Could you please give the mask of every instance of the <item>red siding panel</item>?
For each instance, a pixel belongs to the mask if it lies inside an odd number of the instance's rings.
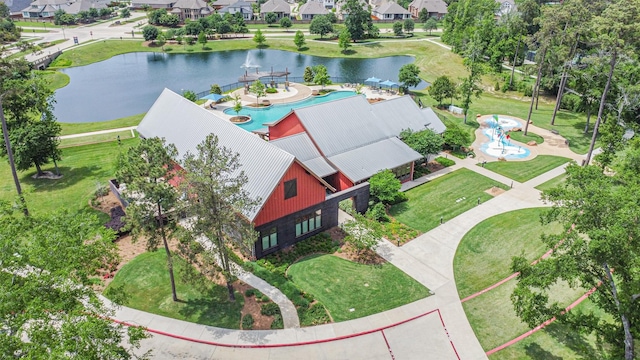
[[[294,162],[275,189],[256,218],[255,223],[256,227],[267,223],[284,216],[306,208],[324,202],[326,195],[325,188],[318,179],[306,172],[302,166],[296,162]],[[297,195],[288,199],[284,200],[284,182],[288,181],[293,179],[297,179]]]
[[[337,191],[339,191],[347,189],[353,186],[354,185],[352,181],[348,179],[345,175],[340,172],[338,174],[338,182],[337,187],[338,185]]]
[[[300,133],[305,131],[299,119],[295,113],[291,113],[286,117],[275,125],[269,127],[269,139],[273,140]]]

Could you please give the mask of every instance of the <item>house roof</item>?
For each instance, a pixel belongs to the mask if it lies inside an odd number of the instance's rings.
[[[165,138],[167,142],[175,145],[179,153],[177,161],[181,161],[187,152],[197,153],[196,147],[205,139],[208,134],[215,134],[219,140],[219,144],[238,154],[240,165],[238,172],[243,170],[248,180],[244,187],[251,198],[259,200],[258,206],[244,214],[251,222],[255,219],[260,210],[291,165],[295,160],[294,156],[227,121],[221,118],[168,89],[164,89],[142,120],[137,129],[142,136],[147,138],[156,137]]]
[[[260,12],[262,13],[277,12],[286,14],[290,14],[290,6],[286,1],[282,0],[268,0],[268,1],[263,4],[262,4]]]
[[[217,13],[226,13],[230,11],[232,9],[238,9],[237,12],[244,13],[253,13],[252,4],[252,3],[245,1],[239,1],[227,6],[226,6],[217,11],[219,12]]]
[[[199,9],[208,8],[208,3],[202,0],[177,0],[173,7],[175,8],[186,9]]]
[[[410,15],[410,12],[395,2],[389,1],[382,3],[380,6],[376,7],[375,12],[381,14],[406,14]]]
[[[398,136],[402,130],[409,129],[416,131],[423,130],[427,127],[432,127],[436,130],[444,127],[439,119],[427,112],[422,112],[409,96],[402,97],[371,104],[362,96],[355,96],[293,110],[323,155],[328,157],[389,138]]]
[[[301,6],[299,10],[299,14],[304,15],[324,15],[329,13],[322,2],[312,1],[307,1],[306,3]]]
[[[133,2],[132,0],[132,5],[138,6],[139,5],[145,5],[143,4],[150,5],[168,5],[173,3],[177,0],[134,0]]]
[[[443,0],[413,0],[409,5],[409,7],[413,7],[419,10],[426,8],[429,13],[448,14],[447,5]]]
[[[314,173],[320,177],[325,177],[337,172],[322,156],[306,133],[301,133],[274,140],[270,141],[270,143],[293,155]]]
[[[329,157],[328,160],[341,170],[342,173],[355,183],[369,178],[380,171],[386,169],[391,169],[403,165],[424,157],[395,137],[393,137]]]
[[[29,0],[0,0],[0,2],[4,2],[9,8],[10,14],[17,14],[21,13],[23,9],[27,8],[31,3],[31,1]]]
[[[350,179],[355,182],[365,179],[385,168],[393,168],[423,157],[396,138],[405,129],[420,131],[428,127],[439,133],[444,131],[444,125],[432,110],[428,111],[421,110],[409,96],[402,97],[371,104],[363,96],[355,96],[293,110],[306,130],[310,139],[324,157]],[[303,156],[293,152],[297,156]]]

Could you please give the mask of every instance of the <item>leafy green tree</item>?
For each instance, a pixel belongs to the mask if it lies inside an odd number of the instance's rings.
[[[429,87],[429,95],[437,101],[439,106],[442,106],[443,100],[449,98],[453,99],[456,93],[456,85],[448,76],[444,75],[437,78]]]
[[[138,145],[128,149],[119,162],[120,166],[116,176],[119,182],[127,185],[123,195],[130,201],[127,210],[126,222],[132,229],[133,239],[138,240],[142,235],[147,238],[146,246],[148,250],[155,251],[162,240],[167,257],[167,265],[172,293],[173,301],[178,301],[174,276],[172,254],[169,248],[168,240],[171,239],[176,229],[175,221],[167,221],[167,211],[177,211],[178,205],[177,191],[169,182],[172,178],[171,172],[175,165],[174,160],[178,154],[177,150],[173,144],[166,144],[164,139],[155,138],[141,139]]]
[[[362,3],[358,0],[344,0],[342,8],[343,13],[348,14],[344,24],[351,35],[352,41],[356,42],[365,38],[367,32],[373,24],[370,11],[363,8]]]
[[[242,104],[240,96],[236,94],[234,98],[233,109],[236,113],[236,116],[240,114],[239,113],[242,109]]]
[[[203,32],[200,32],[199,36],[198,34],[198,43],[202,44],[202,49],[204,49],[204,48],[207,43],[207,39],[206,35],[203,30]]]
[[[409,129],[401,131],[400,137],[404,143],[405,143],[414,150],[423,155],[426,159],[429,154],[438,154],[442,149],[444,142],[443,137],[430,129],[426,129],[418,132],[413,132]]]
[[[405,19],[403,24],[404,30],[408,33],[413,33],[413,32],[415,28],[415,23],[413,19],[409,18],[408,18],[406,19]]]
[[[324,35],[328,34],[334,31],[333,29],[333,25],[330,21],[326,16],[321,15],[319,16],[315,16],[312,20],[310,24],[309,31],[312,34],[319,34],[322,40]]]
[[[338,40],[338,44],[342,51],[340,51],[344,54],[346,53],[349,47],[351,47],[351,37],[349,32],[347,28],[343,28],[340,32]]]
[[[222,90],[218,84],[212,84],[210,88],[210,94],[218,94],[218,95],[222,94]]]
[[[403,88],[407,91],[410,86],[417,86],[421,81],[419,76],[420,70],[415,64],[405,64],[400,68],[399,73],[399,81],[403,84]]]
[[[296,46],[296,47],[299,51],[306,43],[305,39],[304,34],[301,30],[297,30],[293,41]]]
[[[282,17],[284,18],[280,19],[279,23],[281,27],[286,29],[287,33],[288,31],[288,29],[293,25],[291,19],[288,17]]]
[[[223,21],[218,22],[216,28],[216,32],[224,37],[224,35],[229,33],[234,30],[233,29],[232,25],[227,21],[223,20]]]
[[[197,98],[197,94],[193,91],[191,90],[187,90],[183,92],[183,97],[193,102],[196,102]]]
[[[481,46],[479,41],[473,41],[472,44],[467,46],[467,54],[464,60],[464,63],[469,73],[468,77],[462,79],[460,86],[459,92],[462,98],[462,106],[464,113],[464,122],[466,125],[469,108],[472,101],[472,96],[479,98],[483,91],[480,85],[483,72],[482,64],[480,62],[481,51],[480,48]],[[477,40],[478,36],[473,39]]]
[[[517,314],[527,324],[539,324],[553,316],[583,334],[594,334],[601,347],[611,351],[599,358],[634,359],[635,326],[633,320],[638,318],[637,298],[640,291],[638,274],[633,266],[640,258],[639,227],[634,225],[640,212],[639,189],[637,180],[637,147],[624,156],[620,165],[613,173],[605,174],[601,168],[589,166],[568,165],[565,184],[543,193],[543,199],[554,206],[542,219],[544,225],[558,221],[563,227],[563,232],[541,237],[546,245],[554,250],[549,257],[532,266],[522,257],[514,257],[512,268],[520,272],[511,299]],[[563,315],[563,306],[551,301],[549,296],[552,286],[561,282],[575,288],[589,289],[598,288],[589,297],[599,313],[592,311],[572,311]],[[628,168],[632,161],[636,163]]]
[[[257,29],[255,34],[254,35],[253,40],[257,45],[259,47],[265,46],[264,45],[266,41],[266,37],[265,36],[260,29]]]
[[[424,22],[423,27],[423,28],[425,31],[429,31],[429,35],[431,36],[433,30],[437,30],[437,20],[436,20],[433,18],[429,18]]]
[[[333,12],[329,12],[328,14],[324,15],[330,22],[330,23],[335,24],[337,23],[338,19],[335,13]]]
[[[113,13],[113,11],[112,9],[107,7],[108,8],[103,8],[99,10],[99,15],[101,18],[105,18]]]
[[[431,18],[427,9],[428,8],[425,8],[421,9],[418,15],[418,18],[419,22],[424,23],[425,23]]]
[[[354,247],[357,251],[357,255],[362,255],[364,251],[370,250],[375,250],[380,240],[383,236],[383,234],[380,223],[376,221],[368,221],[363,215],[356,213],[353,215],[354,219],[346,222],[341,225],[342,230],[344,230],[347,235],[344,240],[347,243]]]
[[[374,202],[380,202],[387,205],[392,204],[398,197],[401,186],[401,182],[395,176],[391,170],[387,169],[382,171],[381,171],[374,175],[369,179],[370,189],[370,195]]]
[[[159,33],[159,32],[158,28],[152,25],[147,25],[143,27],[143,36],[145,40],[145,41],[149,41],[153,42],[157,37]]]
[[[331,79],[330,81],[330,76],[327,69],[324,65],[317,65],[313,67],[313,71],[314,75],[313,81],[315,84],[319,84],[323,87],[332,83]]]
[[[447,126],[447,128],[443,134],[443,138],[445,143],[455,149],[467,145],[471,142],[471,138],[468,132],[467,132],[461,127],[457,125],[452,123]]]
[[[190,231],[195,235],[205,237],[212,243],[203,246],[209,258],[217,257],[222,269],[222,273],[226,280],[230,301],[235,300],[229,255],[229,246],[233,245],[245,251],[251,249],[257,237],[251,223],[247,222],[243,215],[255,207],[257,203],[243,188],[247,182],[247,177],[241,169],[241,165],[238,154],[219,144],[218,138],[210,133],[202,143],[197,146],[197,153],[193,154],[189,152],[185,155],[184,162],[185,177],[184,188],[190,205],[187,209],[189,214],[193,219]]]
[[[155,9],[157,10],[153,10],[148,13],[148,20],[149,24],[154,25],[160,25],[161,23],[160,19],[168,14],[166,9]]]
[[[401,36],[403,33],[403,26],[402,22],[398,21],[395,21],[393,25],[393,31],[395,36]]]
[[[257,80],[256,81],[252,83],[248,91],[256,96],[256,105],[258,105],[260,97],[262,97],[266,95],[266,89],[264,85],[261,81]]]
[[[99,16],[99,12],[97,8],[93,7],[92,7],[87,11],[89,12],[89,16],[93,19],[98,18]]]
[[[197,36],[202,32],[204,31],[204,28],[200,22],[196,21],[192,21],[188,19],[187,19],[185,23],[184,29],[186,35]]]
[[[0,211],[0,263],[2,267],[0,274],[0,316],[2,323],[0,334],[0,352],[13,358],[52,358],[63,358],[120,360],[138,358],[133,354],[146,334],[142,328],[132,327],[126,328],[109,320],[114,310],[104,305],[92,287],[100,279],[103,269],[110,269],[117,260],[117,252],[112,231],[105,228],[95,216],[82,212],[73,214],[60,212],[26,218],[17,215],[4,203]]]
[[[54,12],[54,24],[59,25],[70,25],[75,24],[75,18],[73,15],[66,13],[66,11],[60,9]]]
[[[173,14],[165,14],[160,17],[159,24],[163,26],[171,27],[175,27],[179,25],[180,21],[180,19],[177,15]]]
[[[275,23],[276,23],[277,19],[277,15],[275,13],[269,12],[270,13],[266,13],[264,17],[265,18],[265,22],[270,26]]]
[[[308,66],[304,68],[303,79],[305,83],[312,83],[314,78],[314,72],[312,67]]]

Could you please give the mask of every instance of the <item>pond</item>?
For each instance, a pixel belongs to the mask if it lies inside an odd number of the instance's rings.
[[[287,68],[292,77],[302,77],[305,66],[325,65],[333,78],[341,77],[343,82],[361,82],[366,78],[374,76],[384,80],[389,79],[397,82],[400,67],[414,61],[412,56],[399,56],[371,59],[326,58],[276,50],[243,50],[189,54],[168,54],[139,52],[119,55],[107,60],[85,66],[60,70],[70,76],[70,85],[56,91],[55,114],[59,122],[84,122],[105,121],[146,112],[165,87],[179,93],[188,90],[199,92],[208,90],[212,84],[224,85],[234,83],[248,70],[242,65],[259,66],[260,71],[283,71]],[[423,88],[427,85],[423,83],[416,88]]]

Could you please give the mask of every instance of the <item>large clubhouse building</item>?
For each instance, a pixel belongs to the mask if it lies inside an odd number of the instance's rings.
[[[179,164],[187,152],[196,153],[196,147],[210,134],[216,134],[220,145],[238,154],[241,168],[248,180],[244,188],[252,198],[258,200],[258,206],[243,214],[259,234],[254,250],[257,258],[287,247],[338,224],[338,202],[351,198],[357,211],[366,212],[369,199],[368,178],[383,169],[392,169],[401,180],[411,180],[413,176],[413,162],[423,157],[397,138],[403,129],[418,131],[429,128],[441,134],[445,127],[431,109],[420,109],[409,96],[371,104],[361,95],[293,110],[283,118],[268,125],[270,141],[266,141],[256,135],[246,131],[166,88],[147,113],[137,129],[143,138],[159,137],[175,145],[179,154],[176,160]]]

